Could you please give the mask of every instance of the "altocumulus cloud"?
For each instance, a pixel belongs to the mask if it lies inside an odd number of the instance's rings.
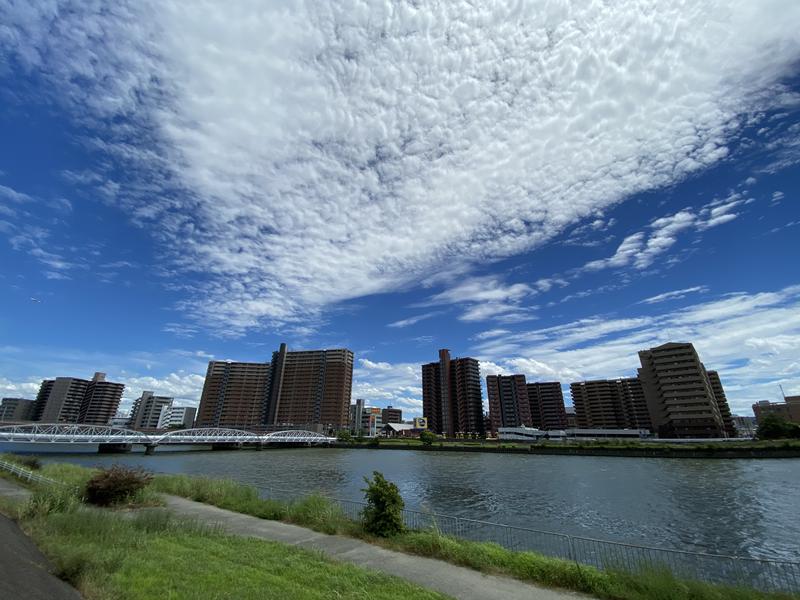
[[[0,48],[21,68],[48,77],[58,101],[91,128],[94,147],[125,164],[126,182],[113,181],[113,173],[76,173],[126,210],[136,222],[153,225],[167,248],[176,248],[173,266],[205,273],[203,292],[187,287],[185,308],[230,333],[306,320],[335,302],[403,287],[436,273],[454,255],[469,263],[533,249],[566,228],[641,190],[666,185],[721,159],[744,114],[763,109],[799,54],[800,4],[793,0],[655,1],[620,0],[612,3],[524,2],[304,2],[164,0],[146,1],[53,0],[47,3],[6,3],[0,10]]]

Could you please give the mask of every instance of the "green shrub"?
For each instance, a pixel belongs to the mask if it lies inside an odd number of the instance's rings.
[[[404,525],[402,511],[404,507],[404,502],[396,485],[386,480],[380,472],[374,471],[372,481],[365,477],[367,488],[363,489],[368,505],[363,511],[363,525],[366,532],[381,537],[389,537],[404,532]]]
[[[146,487],[152,479],[151,475],[140,469],[134,469],[116,465],[101,471],[92,477],[86,484],[84,497],[87,503],[101,506],[109,506],[129,500]]]
[[[337,441],[347,443],[353,443],[353,438],[349,430],[339,430],[336,435]]]
[[[27,455],[20,455],[15,458],[15,461],[19,464],[31,470],[38,470],[41,468],[42,464],[39,458],[35,456]]]
[[[432,446],[433,442],[437,440],[437,436],[433,432],[425,430],[420,433],[419,438],[422,444],[427,447]]]
[[[800,438],[800,426],[774,414],[768,414],[763,418],[759,424],[756,435],[759,440],[770,440],[783,439]]]

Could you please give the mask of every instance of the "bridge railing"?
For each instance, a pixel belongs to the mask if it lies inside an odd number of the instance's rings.
[[[775,559],[748,557],[687,551],[653,547],[565,534],[404,508],[403,517],[406,527],[417,530],[433,530],[445,535],[478,542],[492,542],[514,551],[529,551],[601,569],[636,573],[646,570],[666,569],[679,578],[718,584],[749,587],[764,591],[800,593],[800,562]],[[263,497],[292,502],[307,496],[308,492],[276,487],[258,487]],[[338,505],[346,516],[353,520],[359,520],[367,502],[337,498],[323,494]]]
[[[23,480],[44,485],[63,485],[61,482],[51,479],[11,462],[0,460],[0,470],[10,473]]]

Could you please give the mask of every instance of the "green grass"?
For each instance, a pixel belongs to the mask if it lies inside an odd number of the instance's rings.
[[[438,559],[487,573],[509,576],[524,581],[582,592],[610,600],[778,600],[798,597],[785,594],[771,594],[745,589],[679,580],[668,572],[656,570],[632,574],[602,570],[530,552],[514,552],[492,543],[472,542],[443,535],[436,530],[410,531],[388,539],[378,538],[366,534],[359,524],[346,518],[332,501],[319,496],[312,496],[300,502],[288,503],[259,498],[256,489],[233,481],[224,481],[180,475],[158,475],[153,485],[160,491],[186,497],[245,514],[294,523],[320,531],[352,536],[386,548]]]
[[[327,560],[318,554],[271,542],[223,535],[216,530],[199,526],[196,522],[174,519],[162,511],[138,513],[129,518],[105,510],[83,508],[67,513],[56,513],[23,521],[23,526],[55,565],[59,575],[71,583],[89,600],[147,600],[155,598],[184,599],[255,599],[320,600],[330,598],[396,600],[434,600],[446,597],[395,578]]]

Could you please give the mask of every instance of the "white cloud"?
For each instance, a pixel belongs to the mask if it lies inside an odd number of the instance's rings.
[[[393,322],[387,325],[388,327],[397,328],[402,328],[410,326],[415,324],[421,321],[428,319],[441,314],[441,311],[433,311],[417,315],[404,319]]]
[[[653,304],[671,300],[681,299],[686,297],[687,295],[695,293],[704,293],[708,291],[708,287],[704,286],[693,286],[695,287],[686,288],[662,293],[645,299],[639,302],[641,304]]]
[[[416,363],[398,363],[376,362],[365,359],[358,359],[358,367],[354,369],[354,375],[352,396],[353,400],[360,398],[365,399],[369,405],[383,407],[390,405],[404,407],[404,418],[416,416],[421,416],[421,365]]]
[[[189,290],[184,309],[227,333],[304,319],[339,301],[413,285],[455,261],[482,261],[525,251],[635,192],[668,185],[723,158],[741,115],[781,96],[775,84],[796,65],[800,4],[790,0],[734,1],[722,9],[712,0],[604,3],[342,4],[315,1],[291,4],[250,0],[231,6],[213,1],[164,0],[115,2],[56,0],[48,3],[12,3],[0,7],[2,49],[24,67],[49,78],[55,98],[71,107],[76,119],[95,128],[121,123],[114,131],[100,129],[90,142],[96,150],[125,162],[125,186],[112,174],[74,174],[158,235],[181,269],[202,271],[209,280]],[[651,257],[672,238],[649,237]]]
[[[634,376],[639,365],[637,351],[669,341],[688,341],[694,343],[707,368],[718,370],[733,409],[740,414],[750,414],[751,403],[763,399],[774,399],[778,384],[783,384],[788,393],[800,393],[800,363],[797,359],[797,349],[800,345],[800,286],[791,286],[778,291],[748,294],[740,293],[662,313],[631,318],[595,317],[544,329],[517,333],[478,344],[477,348],[480,360],[490,361],[511,372],[523,372],[539,377],[551,377],[564,383],[584,379]]]

